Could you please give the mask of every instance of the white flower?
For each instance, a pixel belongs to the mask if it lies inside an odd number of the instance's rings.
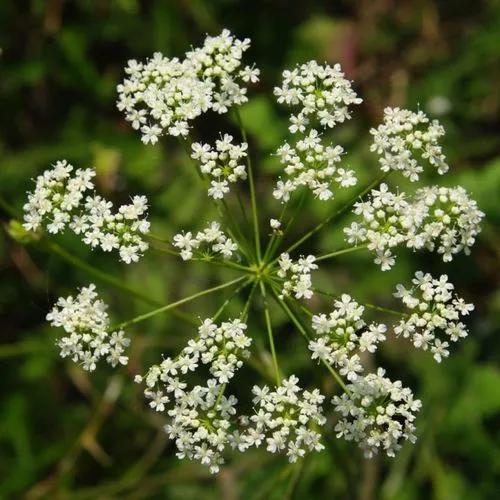
[[[86,371],[94,371],[99,360],[103,358],[114,367],[119,364],[126,365],[129,359],[123,354],[130,341],[121,330],[110,333],[109,317],[106,311],[107,307],[103,301],[98,298],[95,285],[91,284],[87,287],[82,288],[76,297],[59,298],[51,311],[47,314],[46,318],[52,326],[63,328],[67,334],[57,341],[62,358],[69,357],[75,362],[79,362]]]
[[[317,426],[323,426],[327,420],[323,415],[321,405],[324,399],[317,388],[313,392],[302,391],[298,384],[298,377],[292,376],[282,381],[281,385],[271,392],[266,385],[262,388],[255,386],[252,391],[255,396],[254,400],[254,414],[248,418],[249,428],[242,435],[242,439],[249,446],[259,446],[265,439],[267,452],[278,453],[285,451],[290,462],[294,462],[299,458],[304,456],[306,452],[319,451],[325,448],[320,442],[320,434],[316,431]]]
[[[312,359],[321,359],[339,368],[340,374],[345,376],[350,380],[355,380],[362,369],[358,355],[353,353],[357,351],[373,353],[377,350],[378,344],[386,339],[385,333],[387,329],[386,325],[373,323],[367,325],[362,318],[364,307],[360,305],[347,294],[343,294],[340,300],[334,300],[334,310],[327,316],[325,314],[313,315],[311,325],[317,336],[309,344],[309,348],[312,352]]]
[[[246,151],[248,146],[245,142],[239,145],[233,143],[233,136],[226,134],[217,140],[214,148],[208,144],[193,143],[192,148],[192,158],[200,162],[200,171],[212,178],[211,185],[208,191],[209,196],[215,199],[219,199],[223,198],[225,194],[229,192],[229,183],[235,183],[240,179],[244,180],[247,177],[245,165],[242,161],[247,155]]]
[[[193,258],[193,251],[198,249],[202,252],[209,252],[220,255],[225,259],[229,259],[238,249],[237,244],[230,238],[225,235],[217,222],[212,222],[206,228],[199,232],[193,237],[191,232],[176,234],[173,239],[173,245],[181,250],[180,254],[183,260],[189,260]]]
[[[344,229],[349,244],[367,243],[369,249],[376,254],[375,262],[380,265],[383,271],[390,269],[396,263],[391,249],[403,244],[412,249],[426,248],[431,251],[435,250],[442,255],[443,261],[451,261],[454,255],[462,251],[468,254],[480,230],[480,223],[485,214],[478,209],[475,201],[471,200],[463,188],[429,187],[418,189],[412,199],[408,199],[405,193],[395,194],[391,192],[386,184],[382,183],[378,190],[372,190],[368,200],[355,203],[353,212],[362,218],[360,222],[353,222],[350,227]]]
[[[24,227],[28,230],[37,230],[45,225],[48,232],[53,234],[61,232],[68,226],[76,234],[82,236],[82,241],[94,248],[99,247],[106,252],[118,250],[121,260],[126,263],[136,262],[149,245],[141,236],[149,232],[149,223],[147,219],[147,199],[143,196],[133,196],[131,204],[120,206],[117,213],[112,212],[113,204],[94,193],[86,193],[94,190],[92,179],[95,175],[94,169],[77,170],[72,176],[73,167],[64,160],[57,163],[37,178],[35,191],[28,194],[28,202],[24,205],[25,217]]]
[[[291,133],[303,132],[305,125],[312,121],[326,128],[332,128],[335,124],[340,123],[350,118],[349,106],[363,102],[352,89],[350,81],[345,78],[340,66],[336,64],[332,67],[328,65],[320,65],[315,61],[310,61],[291,70],[284,71],[282,86],[274,88],[274,93],[279,103],[284,103],[293,107],[299,106],[299,111],[297,115],[292,115],[290,129]]]
[[[230,107],[247,101],[246,90],[241,84],[258,81],[259,69],[247,67],[241,69],[241,58],[250,45],[248,38],[242,41],[235,38],[228,30],[224,30],[220,35],[215,37],[207,36],[202,47],[193,49],[186,53],[184,59],[168,58],[157,52],[152,58],[143,63],[139,63],[135,60],[130,60],[125,70],[127,76],[117,88],[118,94],[117,108],[123,112],[127,121],[131,122],[134,129],[141,129],[143,143],[157,144],[160,136],[165,134],[185,137],[189,131],[189,122],[210,109],[219,113],[225,113]]]
[[[437,120],[431,121],[421,110],[416,113],[404,109],[387,107],[384,111],[384,122],[376,129],[371,129],[370,132],[375,140],[370,148],[380,156],[379,162],[383,171],[396,170],[400,171],[412,181],[417,181],[421,172],[423,171],[422,160],[428,161],[430,165],[437,169],[439,174],[445,174],[449,169],[441,147],[438,143],[439,139],[444,135],[444,129]]]
[[[352,383],[347,386],[349,393],[334,397],[332,401],[336,411],[340,414],[340,419],[335,428],[338,437],[356,441],[364,451],[365,456],[369,458],[378,453],[379,449],[384,451],[392,458],[400,448],[403,441],[408,440],[412,442],[416,440],[414,423],[415,417],[421,406],[421,401],[413,399],[411,390],[403,387],[400,381],[393,382],[384,376],[386,372],[380,367],[376,374],[372,373],[363,377],[359,377]]]
[[[287,178],[285,183],[280,179],[273,194],[276,199],[280,199],[284,202],[288,201],[289,195],[301,186],[305,186],[313,192],[317,198],[324,201],[333,199],[334,195],[331,189],[331,185],[334,181],[341,187],[347,187],[355,185],[357,181],[353,171],[337,167],[343,153],[342,146],[323,145],[318,130],[311,129],[306,136],[292,144],[285,143],[278,148],[277,155],[284,166],[284,172]]]
[[[248,325],[238,319],[230,320],[217,325],[210,319],[205,319],[199,327],[197,338],[189,341],[187,345],[175,359],[165,358],[161,364],[150,367],[146,375],[135,377],[139,383],[145,381],[146,388],[144,392],[151,408],[159,412],[167,412],[169,423],[164,427],[167,434],[176,444],[178,457],[197,460],[208,467],[212,473],[218,472],[220,464],[224,463],[223,454],[228,447],[238,447],[242,452],[251,445],[243,441],[232,419],[236,412],[237,399],[233,396],[223,395],[224,387],[233,377],[235,373],[242,365],[242,359],[249,355],[248,350],[252,340],[245,334]],[[199,365],[206,365],[211,376],[204,385],[189,385],[180,375],[185,376],[198,369]],[[253,435],[253,444],[260,443],[258,436]]]
[[[271,218],[269,222],[271,229],[273,229],[273,231],[278,231],[281,227],[281,223],[279,220]]]
[[[411,339],[415,347],[425,350],[430,349],[436,361],[441,362],[442,358],[449,357],[449,341],[455,342],[469,334],[463,323],[459,321],[460,316],[468,315],[474,308],[473,304],[467,304],[453,292],[454,286],[448,282],[448,275],[441,275],[439,279],[433,278],[430,274],[417,271],[412,281],[413,285],[408,291],[403,285],[397,285],[397,290],[394,296],[400,299],[412,312],[407,318],[401,320],[395,328],[395,334]]]
[[[277,274],[279,278],[283,279],[281,297],[288,296],[292,294],[298,299],[303,298],[309,299],[313,296],[311,276],[311,272],[319,267],[315,263],[315,258],[312,254],[306,257],[300,256],[298,262],[292,261],[288,253],[282,253],[279,257],[278,262],[279,268]]]

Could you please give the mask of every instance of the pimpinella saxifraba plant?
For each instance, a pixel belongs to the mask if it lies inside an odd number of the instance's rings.
[[[274,151],[282,169],[272,186],[258,195],[273,197],[273,213],[264,215],[254,185],[259,163],[248,142],[238,107],[249,100],[247,87],[259,81],[259,69],[242,63],[251,41],[238,39],[225,29],[219,36],[208,36],[201,47],[192,49],[181,58],[168,58],[158,52],[145,62],[130,60],[118,89],[117,107],[150,147],[157,147],[163,136],[176,136],[187,150],[206,193],[206,204],[215,206],[218,219],[201,220],[198,227],[179,228],[179,233],[160,238],[151,231],[146,212],[156,210],[143,195],[133,195],[130,202],[117,208],[96,191],[93,169],[77,169],[62,159],[38,177],[24,207],[24,226],[27,231],[52,234],[69,230],[93,249],[114,254],[128,266],[146,257],[150,246],[166,253],[165,258],[199,262],[229,269],[234,278],[113,326],[95,285],[86,284],[72,296],[59,299],[46,319],[62,331],[58,344],[61,355],[89,371],[99,370],[104,361],[117,368],[128,363],[127,348],[134,339],[134,325],[221,290],[234,292],[227,300],[220,300],[211,317],[199,319],[191,338],[179,353],[157,353],[158,363],[135,376],[151,409],[167,416],[165,431],[176,446],[178,458],[198,461],[216,474],[228,455],[260,447],[294,462],[312,452],[322,452],[324,432],[356,443],[368,458],[380,452],[394,457],[405,441],[414,441],[420,401],[400,381],[391,379],[390,371],[366,361],[390,336],[402,336],[440,362],[451,353],[453,344],[468,334],[463,318],[474,308],[458,296],[445,273],[437,277],[419,269],[412,280],[386,292],[401,301],[400,311],[360,302],[346,292],[338,295],[314,287],[314,273],[348,252],[369,252],[382,273],[396,265],[396,249],[436,252],[445,264],[460,252],[470,253],[484,215],[462,187],[428,186],[404,192],[390,185],[403,175],[410,186],[428,168],[444,176],[449,168],[440,144],[445,129],[422,112],[386,107],[382,124],[372,130],[372,151],[382,172],[367,185],[361,187],[342,147],[333,142],[331,131],[347,120],[362,101],[338,64],[331,66],[310,61],[283,72],[282,82],[273,90],[278,103],[290,111],[288,136]],[[326,396],[316,387],[306,387],[294,373],[283,373],[273,316],[278,310],[289,319],[291,335],[304,336],[303,355],[310,358],[310,370],[327,370],[334,380],[336,393]],[[329,216],[294,241],[289,236],[299,217],[310,218],[300,209],[303,196],[310,196],[329,206]],[[240,131],[222,130],[206,143],[195,139],[197,122],[204,113],[232,114]],[[301,247],[331,225],[343,225],[344,246],[322,255],[301,254]],[[267,366],[256,370],[256,382],[242,388],[237,373],[246,365],[253,369],[260,360],[252,359],[255,342],[266,342],[272,364],[271,380],[266,380]],[[229,318],[227,305],[238,296],[244,297],[241,313]],[[262,329],[250,328],[248,318],[262,314]],[[336,203],[339,191],[348,191],[349,203]],[[371,319],[379,312],[395,321],[386,323]],[[240,401],[230,392],[238,384]],[[348,225],[343,219],[351,213],[355,219]],[[146,322],[140,332],[147,334]]]

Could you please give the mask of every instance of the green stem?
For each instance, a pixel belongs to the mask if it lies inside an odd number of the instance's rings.
[[[264,304],[264,313],[269,342],[272,356],[276,379],[277,386],[281,385],[281,377],[277,357],[276,353],[273,333],[266,292],[266,288],[263,282],[260,280],[260,287],[263,300]]]
[[[241,318],[246,321],[248,314],[249,308],[255,292],[257,285],[257,281],[254,281],[252,288],[248,297],[247,301],[241,314]]]
[[[295,315],[288,306],[284,300],[280,299],[278,294],[273,288],[272,290],[273,296],[283,310],[288,316],[295,325],[300,332],[306,339],[310,340],[311,338],[306,329]],[[332,366],[323,359],[321,361],[346,393],[350,395],[350,393],[341,377]]]
[[[250,224],[243,202],[241,195],[241,194],[238,190],[237,193],[237,198],[240,209],[241,212],[247,226],[251,225]]]
[[[252,213],[256,254],[258,263],[261,263],[261,251],[260,236],[256,198],[255,188],[253,174],[252,164],[249,152],[247,155],[248,177],[250,190]],[[240,132],[244,142],[248,143],[246,132],[243,126],[241,116],[237,107],[235,107],[235,114],[240,130]]]
[[[248,261],[251,262],[251,254],[247,252],[246,246],[246,242],[243,246],[244,241],[240,241],[239,239],[235,237],[234,233],[231,227],[230,213],[226,206],[226,218],[222,212],[221,207],[217,201],[209,197],[218,212],[219,216],[221,220],[226,219],[227,221],[227,229],[228,233],[231,237],[238,245],[240,249],[245,256]],[[182,146],[190,162],[194,164],[195,169],[198,175],[202,181],[206,189],[208,190],[208,181],[202,173],[199,168],[197,163],[191,158],[191,146],[192,142],[188,139],[186,143],[184,141],[180,140]],[[238,228],[237,224],[235,227]],[[224,206],[224,203],[221,204]]]
[[[275,254],[281,243],[286,236],[289,232],[294,222],[301,210],[307,198],[308,190],[304,189],[297,205],[284,230],[280,236],[276,241],[275,244],[271,250],[270,255],[271,259],[274,259]]]
[[[266,262],[269,255],[272,255],[272,249],[274,248],[274,244],[276,239],[281,239],[283,234],[283,233],[280,228],[280,233],[279,237],[276,231],[273,231],[273,233],[269,241],[264,253],[263,262]],[[280,227],[282,222],[288,206],[288,202],[286,202],[285,204],[284,202],[282,209],[279,219],[278,219],[280,223]]]
[[[302,244],[323,228],[324,226],[333,221],[341,219],[352,206],[358,198],[360,198],[379,185],[390,173],[390,171],[384,173],[376,179],[372,181],[369,185],[359,192],[338,210],[333,213],[294,243],[287,248],[286,252],[290,252]]]
[[[350,247],[338,250],[321,256],[316,258],[316,262],[322,261],[330,258],[338,256],[344,254],[359,250],[366,249],[368,245],[357,245],[359,246]]]
[[[251,271],[251,268],[228,260],[220,260],[215,258],[211,255],[208,255],[200,257],[192,257],[189,261],[201,262],[205,262],[210,264],[219,266],[229,268],[235,269],[247,272]],[[180,257],[180,253],[166,248],[152,247],[156,250],[160,252],[164,252],[168,254],[176,257]]]
[[[87,263],[66,250],[56,243],[46,239],[42,240],[42,248],[44,248],[58,256],[72,265],[87,272],[102,281],[108,283],[108,284],[150,304],[155,305],[159,304],[159,302],[145,295],[133,288],[127,285],[120,279],[114,277]]]
[[[226,283],[201,291],[179,300],[144,314],[138,316],[130,320],[124,322],[114,327],[113,330],[118,330],[143,321],[163,312],[168,311],[202,296],[207,295],[231,286],[245,279],[247,277],[243,276]]]
[[[224,302],[216,312],[211,319],[215,322],[229,304],[243,289],[249,285],[252,280],[251,276],[231,294]]]
[[[403,312],[387,308],[372,304],[368,303],[359,303],[362,305],[371,309],[381,312],[393,315],[400,317],[406,317],[409,315]],[[337,299],[339,299],[341,295],[328,292],[314,288],[312,288],[313,291],[322,295]]]

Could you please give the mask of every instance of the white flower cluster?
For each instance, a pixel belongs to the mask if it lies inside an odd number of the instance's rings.
[[[126,120],[132,123],[133,128],[141,131],[143,143],[155,144],[161,135],[186,136],[189,131],[189,122],[209,109],[219,113],[226,113],[231,105],[247,102],[246,88],[240,84],[258,81],[259,70],[249,67],[241,68],[242,55],[250,46],[250,39],[238,40],[227,29],[218,36],[207,36],[202,47],[193,49],[185,54],[185,58],[181,60],[177,58],[169,59],[158,53],[144,63],[130,60],[125,70],[127,77],[117,88],[119,95],[117,105],[119,110],[124,111]]]
[[[219,254],[225,259],[229,259],[238,248],[237,244],[220,229],[220,223],[213,221],[206,228],[198,232],[195,236],[190,232],[184,232],[176,234],[173,239],[173,246],[179,248],[182,260],[188,260],[192,259],[194,250],[203,250],[202,245],[206,245],[205,252],[210,252],[214,254]]]
[[[229,184],[237,182],[240,179],[246,179],[247,175],[244,163],[240,163],[241,159],[247,156],[248,143],[237,144],[233,144],[233,136],[226,134],[216,141],[215,148],[208,144],[192,143],[192,158],[200,162],[200,169],[202,173],[207,175],[212,178],[210,187],[207,194],[214,199],[222,199],[225,194],[229,192]]]
[[[460,316],[467,316],[474,308],[473,304],[466,303],[463,299],[452,293],[454,289],[453,284],[449,283],[447,275],[441,275],[439,279],[435,279],[430,274],[417,271],[412,281],[413,285],[410,289],[406,289],[402,284],[397,285],[397,290],[394,296],[400,299],[407,307],[413,311],[409,317],[401,320],[395,328],[395,334],[411,339],[415,347],[425,350],[430,350],[435,360],[439,363],[444,358],[449,356],[449,340],[455,342],[468,335],[466,327],[460,320]]]
[[[382,171],[398,170],[413,182],[419,180],[419,175],[423,170],[421,163],[424,159],[437,170],[439,174],[445,174],[449,169],[441,147],[438,142],[445,132],[437,120],[430,121],[428,117],[421,110],[417,113],[404,109],[387,107],[384,111],[384,121],[377,129],[371,128],[370,132],[373,136],[374,141],[370,149],[380,156],[379,161]]]
[[[345,78],[339,63],[332,66],[319,64],[315,61],[310,61],[304,64],[298,65],[294,70],[284,70],[282,86],[274,88],[274,93],[279,103],[284,103],[291,106],[300,106],[300,110],[296,115],[292,115],[290,119],[291,124],[289,128],[292,133],[304,132],[308,126],[313,127],[318,123],[325,128],[333,128],[337,123],[341,123],[350,118],[349,105],[362,103],[362,99],[358,98],[351,86],[351,82]]]
[[[386,184],[381,184],[379,190],[372,190],[368,200],[357,202],[354,206],[354,213],[363,217],[360,223],[354,222],[344,230],[349,244],[366,243],[369,249],[376,253],[375,263],[380,264],[383,271],[390,269],[396,261],[390,249],[404,243],[408,248],[419,249],[426,248],[431,251],[435,250],[442,255],[445,262],[452,261],[453,255],[463,251],[468,254],[480,230],[480,223],[484,215],[462,187],[449,188],[445,187],[427,187],[419,189],[415,194],[413,200],[407,201],[405,193],[394,194],[390,192]]]
[[[321,137],[317,130],[313,129],[306,136],[296,142],[293,146],[288,143],[283,144],[277,151],[281,163],[285,166],[284,171],[288,178],[284,183],[280,178],[273,193],[274,198],[287,202],[291,193],[301,186],[306,186],[321,200],[328,200],[333,198],[333,193],[330,188],[333,180],[341,187],[347,187],[355,185],[357,181],[353,171],[342,168],[337,168],[336,164],[340,162],[343,151],[342,146],[324,146],[321,142]]]
[[[97,195],[86,198],[85,211],[80,215],[75,215],[70,226],[76,234],[84,234],[83,241],[93,248],[99,247],[106,252],[118,249],[121,260],[126,263],[137,262],[144,251],[148,249],[148,243],[142,239],[142,235],[149,233],[150,223],[142,217],[146,215],[148,206],[146,196],[134,196],[130,204],[120,206],[117,213],[113,213],[113,204]]]
[[[113,204],[100,196],[86,193],[95,189],[92,179],[95,175],[94,169],[78,169],[72,174],[74,168],[65,160],[56,162],[53,167],[37,177],[35,190],[28,194],[28,201],[24,206],[24,226],[27,230],[35,231],[44,226],[49,233],[55,234],[63,231],[67,226],[77,234],[83,236],[83,241],[93,248],[99,247],[106,252],[118,250],[121,260],[126,263],[137,262],[142,254],[149,246],[142,236],[148,233],[150,225],[146,218],[148,206],[146,196],[133,196],[131,204],[120,206],[117,213],[112,212]]]
[[[92,180],[96,173],[92,168],[78,169],[72,174],[74,167],[65,160],[55,162],[52,168],[46,170],[36,178],[36,186],[34,191],[28,194],[28,200],[24,207],[24,227],[29,231],[36,231],[44,225],[49,233],[56,234],[64,230],[71,221],[75,209],[79,208],[87,191],[91,191],[95,188]]]
[[[129,345],[130,341],[121,330],[110,333],[109,317],[106,311],[107,307],[105,303],[98,298],[95,285],[91,284],[87,287],[82,288],[76,297],[59,298],[51,311],[47,314],[46,318],[54,327],[62,327],[68,335],[58,340],[57,344],[60,349],[60,354],[64,358],[69,356],[75,362],[81,363],[84,370],[94,371],[99,360],[103,358],[114,367],[119,364],[126,365],[128,361],[128,357],[124,355],[125,348]]]
[[[317,337],[309,342],[309,348],[312,352],[312,359],[322,359],[339,368],[339,373],[351,381],[355,381],[363,370],[358,354],[352,354],[356,351],[373,353],[377,350],[378,344],[386,339],[385,333],[387,329],[386,325],[373,323],[367,325],[362,318],[364,307],[360,305],[347,294],[343,294],[340,300],[334,300],[334,310],[328,315],[322,314],[312,316],[312,328],[316,333]]]
[[[313,296],[311,276],[311,272],[319,267],[315,263],[316,259],[312,254],[306,257],[300,256],[298,261],[293,261],[290,257],[288,253],[282,253],[279,257],[278,262],[279,268],[277,272],[278,277],[284,280],[281,293],[280,298],[293,294],[296,299],[304,298],[309,299]]]
[[[220,464],[224,463],[223,454],[228,446],[238,447],[239,433],[232,420],[236,412],[235,406],[238,400],[233,396],[223,396],[225,384],[232,378],[236,370],[242,366],[242,358],[249,356],[248,349],[252,341],[245,333],[247,325],[238,319],[227,321],[218,326],[210,319],[206,319],[199,328],[197,338],[189,341],[176,359],[165,358],[160,365],[152,366],[144,378],[146,385],[145,395],[150,401],[150,407],[159,412],[166,411],[171,420],[164,428],[170,439],[175,440],[178,459],[186,458],[199,461],[210,468],[212,473],[218,472]],[[191,388],[182,376],[194,371],[201,365],[207,365],[212,378],[208,379],[206,385],[196,385]],[[142,382],[143,377],[137,375],[136,382]]]
[[[249,418],[249,428],[243,436],[243,441],[250,445],[259,446],[265,440],[268,452],[275,453],[286,452],[290,462],[295,462],[309,451],[320,451],[325,448],[320,441],[321,435],[314,429],[325,424],[326,420],[322,412],[322,405],[324,398],[316,388],[311,392],[306,390],[301,393],[301,389],[298,385],[298,378],[292,375],[287,379],[282,381],[280,386],[273,391],[266,386],[262,387],[254,386],[252,390],[254,397],[253,401],[255,414]]]
[[[413,443],[416,439],[414,422],[416,413],[421,407],[420,400],[414,399],[411,389],[403,387],[400,381],[393,382],[385,376],[385,370],[379,367],[376,373],[371,373],[363,377],[359,377],[352,383],[347,386],[349,394],[345,393],[332,399],[335,409],[341,416],[335,428],[338,437],[356,441],[363,450],[366,457],[370,458],[378,453],[379,449],[385,451],[388,456],[393,457],[400,448],[404,440],[408,440]]]

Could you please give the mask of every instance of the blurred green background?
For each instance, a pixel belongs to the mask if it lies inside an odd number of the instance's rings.
[[[466,186],[486,214],[483,231],[470,257],[461,255],[446,267],[435,255],[402,253],[393,271],[381,274],[368,255],[345,256],[331,263],[316,277],[322,288],[382,305],[394,306],[390,292],[395,283],[407,281],[416,269],[448,274],[462,296],[477,305],[469,323],[471,335],[455,346],[451,357],[438,366],[428,354],[415,351],[406,341],[391,339],[370,363],[387,366],[390,376],[411,385],[425,405],[417,421],[419,439],[415,446],[405,446],[396,459],[364,460],[355,445],[336,439],[333,431],[325,433],[326,452],[310,456],[298,466],[289,466],[285,459],[258,451],[235,456],[216,478],[197,464],[178,461],[162,430],[163,418],[147,410],[139,388],[131,383],[132,375],[160,359],[160,354],[175,352],[194,334],[194,327],[174,316],[165,314],[130,330],[133,346],[128,369],[115,372],[103,366],[92,377],[59,358],[54,342],[59,333],[45,325],[44,316],[56,298],[94,280],[110,307],[111,317],[120,322],[152,307],[72,265],[67,259],[74,255],[163,304],[226,279],[232,274],[192,263],[187,264],[151,250],[138,265],[119,265],[111,255],[91,252],[70,235],[50,239],[57,247],[41,242],[24,244],[9,227],[10,215],[1,207],[0,256],[0,498],[73,498],[272,499],[276,498],[409,499],[492,499],[500,497],[500,293],[498,289],[500,238],[500,5],[499,1],[406,1],[388,0],[342,1],[126,0],[4,0],[0,2],[0,196],[19,212],[31,180],[57,159],[65,158],[79,166],[96,166],[99,189],[118,203],[133,193],[148,194],[154,232],[168,238],[181,228],[198,229],[209,213],[206,197],[178,142],[164,138],[159,147],[143,146],[137,133],[126,124],[115,107],[116,92],[127,58],[146,58],[156,51],[175,56],[225,27],[253,42],[245,61],[255,61],[262,71],[262,81],[250,92],[251,102],[241,110],[257,165],[259,201],[270,217],[281,210],[270,194],[278,166],[270,154],[286,134],[286,111],[276,106],[271,94],[283,68],[311,59],[340,63],[364,100],[350,123],[335,130],[332,137],[349,151],[347,161],[364,183],[378,175],[376,160],[369,152],[369,128],[377,124],[386,105],[419,107],[443,122],[447,131],[444,148],[452,168],[447,176],[437,179],[429,172],[423,181]],[[298,373],[305,385],[317,385],[329,396],[337,390],[325,371],[311,365],[303,341],[276,308],[273,312],[280,361],[286,373]],[[297,237],[332,209],[331,205],[309,200],[296,227]],[[212,140],[218,130],[236,130],[228,118],[209,115],[195,123],[198,136]],[[250,320],[255,337],[256,362],[265,373],[269,364],[262,321],[257,313]],[[340,228],[330,228],[303,250],[318,254],[342,246]],[[210,298],[188,306],[183,311],[210,315],[223,298]],[[242,371],[237,396],[258,380],[254,371]],[[329,303],[319,296],[313,305],[314,310],[327,310]],[[394,175],[393,185],[407,186]]]

